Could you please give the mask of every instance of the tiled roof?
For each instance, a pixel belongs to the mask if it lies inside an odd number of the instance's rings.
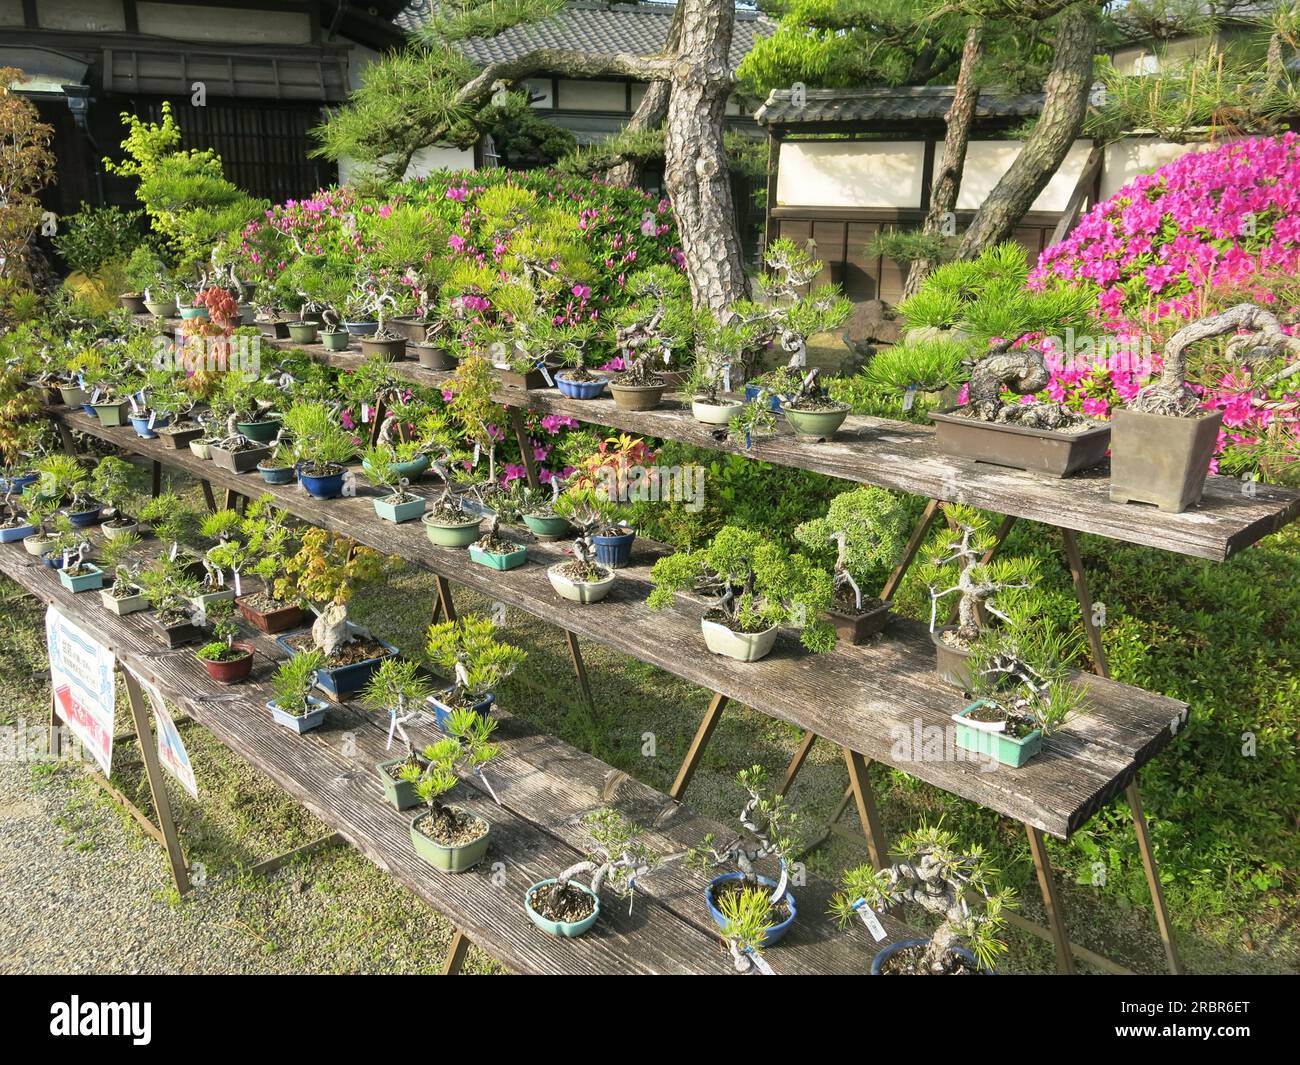
[[[825,89],[807,89],[802,107],[792,104],[792,90],[774,90],[754,117],[759,124],[780,125],[844,122],[942,121],[952,102],[953,91],[951,86],[925,86],[921,87]],[[984,92],[979,97],[976,118],[1014,118],[1035,116],[1042,110],[1043,94],[997,94]]]
[[[654,54],[659,52],[667,35],[674,10],[673,3],[605,3],[577,0],[552,17],[533,24],[515,26],[491,38],[471,38],[460,45],[471,59],[480,64],[511,59],[540,48],[578,50],[593,55],[621,53]],[[730,56],[733,70],[750,50],[757,38],[772,33],[775,25],[755,12],[737,11]],[[409,33],[428,21],[431,0],[413,0],[393,19],[394,23]]]

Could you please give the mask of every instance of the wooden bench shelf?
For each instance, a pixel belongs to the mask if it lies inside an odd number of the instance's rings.
[[[249,683],[226,687],[211,680],[188,648],[167,651],[140,613],[119,617],[102,608],[98,594],[69,591],[18,543],[0,546],[0,571],[98,637],[132,673],[154,685],[227,746],[251,763],[383,869],[452,921],[472,941],[519,972],[575,975],[635,973],[722,974],[733,970],[703,901],[708,875],[673,861],[639,881],[635,910],[609,897],[593,930],[577,940],[558,940],[535,929],[522,908],[525,888],[579,859],[585,840],[580,818],[591,810],[610,804],[647,829],[646,842],[664,854],[676,854],[712,833],[725,840],[734,833],[504,712],[496,711],[504,754],[489,767],[498,807],[476,779],[467,776],[453,798],[493,824],[489,859],[466,875],[441,874],[421,861],[411,847],[407,826],[415,811],[398,812],[383,801],[373,766],[394,754],[385,750],[388,722],[349,703],[331,706],[324,726],[301,736],[274,724],[264,704],[271,696],[266,682],[283,653],[272,639],[251,631],[242,636],[256,647],[254,675]],[[878,945],[857,925],[841,931],[826,917],[831,885],[812,879],[795,890],[802,916],[767,959],[779,973],[864,972]],[[886,915],[887,943],[917,934]],[[418,746],[440,735],[427,724],[408,728]]]
[[[823,737],[864,756],[1060,838],[1066,838],[1129,784],[1141,766],[1169,742],[1186,717],[1186,704],[1099,677],[1078,674],[1089,691],[1088,707],[1047,743],[1044,753],[1019,770],[953,758],[949,716],[963,705],[962,695],[934,674],[934,651],[923,625],[896,618],[883,638],[859,647],[841,646],[824,655],[810,656],[786,633],[770,656],[756,663],[741,663],[706,653],[697,623],[704,604],[681,596],[675,609],[652,612],[646,605],[649,566],[663,549],[639,540],[609,599],[584,607],[559,598],[545,576],[546,565],[565,558],[564,545],[529,543],[529,564],[503,573],[469,563],[465,551],[432,546],[418,521],[397,525],[379,520],[372,509],[373,488],[361,487],[359,496],[318,502],[297,486],[266,486],[256,474],[230,474],[195,456],[137,436],[131,428],[105,428],[86,414],[62,408],[54,414],[65,425],[243,495],[271,494],[280,506],[301,519],[404,558],[487,595]],[[920,736],[921,751],[912,752],[912,738]]]

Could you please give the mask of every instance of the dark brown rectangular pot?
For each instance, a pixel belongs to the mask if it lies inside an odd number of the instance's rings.
[[[392,332],[402,337],[412,344],[424,342],[427,328],[432,323],[422,322],[411,316],[403,316],[386,321],[386,327]]]
[[[826,611],[826,617],[835,627],[840,641],[854,645],[860,644],[870,637],[883,631],[890,617],[891,601],[885,601],[861,614],[854,614],[832,609]]]
[[[205,431],[202,426],[189,429],[178,429],[174,431],[158,431],[158,437],[166,447],[176,450],[180,450],[186,448],[191,440],[197,439],[203,435]]]
[[[520,374],[513,371],[504,369],[498,371],[503,385],[528,390],[535,390],[549,387],[541,370],[535,369],[524,374]]]
[[[281,321],[274,322],[257,322],[256,324],[263,336],[273,339],[288,339],[289,335],[287,322]]]
[[[198,640],[201,632],[197,626],[189,622],[184,622],[168,626],[163,625],[154,618],[150,618],[150,623],[163,641],[169,648],[175,649]]]
[[[251,624],[264,633],[273,634],[300,627],[304,617],[304,610],[296,605],[291,605],[263,613],[251,606],[243,597],[235,600],[242,616]]]
[[[946,682],[966,692],[971,691],[973,681],[969,659],[969,653],[961,651],[949,645],[941,638],[943,633],[954,631],[956,626],[948,626],[929,633],[936,650],[936,673]]]
[[[1142,413],[1120,408],[1113,412],[1110,500],[1121,503],[1136,502],[1153,504],[1163,511],[1179,513],[1200,501],[1223,418],[1223,411],[1209,412],[1194,418]]]
[[[1055,432],[987,422],[954,415],[950,410],[930,412],[929,417],[936,425],[936,437],[939,448],[946,453],[976,461],[1023,470],[1059,478],[1098,465],[1104,460],[1111,436],[1111,426],[1103,426],[1074,433]]]
[[[270,455],[271,447],[261,446],[237,452],[229,451],[214,445],[210,449],[210,457],[216,466],[231,472],[240,473],[248,472],[256,467],[262,460]]]

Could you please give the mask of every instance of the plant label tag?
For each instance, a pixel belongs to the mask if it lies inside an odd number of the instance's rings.
[[[728,393],[732,391],[732,368],[730,364],[727,364],[722,367],[722,373],[723,391]]]
[[[148,422],[148,427],[151,431],[155,428],[157,413],[156,411],[151,411]]]
[[[361,410],[361,420],[363,424],[369,424],[372,419],[372,409],[368,403],[363,403]]]
[[[914,384],[907,386],[903,397],[902,410],[907,411],[912,409],[914,405],[918,386]]]
[[[179,548],[179,543],[173,540],[169,553],[169,560],[174,561],[176,558]]]
[[[489,793],[499,807],[501,804],[500,800],[480,766],[476,771]]]
[[[477,442],[474,448],[472,460],[472,466],[477,467],[481,457],[481,445]]]
[[[760,975],[777,975],[771,967],[769,963],[759,954],[750,952],[749,958],[754,972]]]
[[[539,363],[538,368],[542,374],[546,382],[548,387],[554,387],[554,380],[545,363]]]
[[[97,387],[92,393],[90,399],[90,403],[93,405],[97,403],[102,393],[102,389]]]
[[[345,471],[342,484],[342,495],[347,498],[355,497],[357,491],[356,478],[352,471]]]
[[[240,575],[237,569],[232,572],[233,585],[236,597],[242,596],[242,589]]]
[[[869,907],[863,905],[858,911],[859,915],[875,941],[881,943],[887,936],[886,931],[876,915]]]

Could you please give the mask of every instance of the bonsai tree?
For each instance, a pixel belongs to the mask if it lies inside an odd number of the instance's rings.
[[[91,480],[93,495],[112,509],[114,516],[110,524],[121,526],[132,524],[123,511],[123,503],[130,492],[130,479],[133,469],[129,463],[115,456],[104,456],[92,471]]]
[[[134,557],[141,541],[137,534],[128,532],[106,540],[101,544],[100,553],[106,571],[111,571],[112,583],[110,594],[117,599],[124,599],[139,594],[143,591],[139,583],[139,574],[140,564]]]
[[[243,520],[236,510],[227,508],[210,513],[203,519],[200,526],[200,536],[217,542],[204,553],[203,562],[205,573],[203,584],[205,593],[219,591],[227,586],[226,574],[230,573],[237,595],[239,591],[239,571],[246,557],[242,544],[234,536],[242,528]]]
[[[522,665],[527,656],[524,650],[494,638],[495,625],[490,617],[479,615],[466,615],[455,620],[436,623],[428,628],[426,640],[426,653],[431,663],[452,679],[452,687],[439,695],[439,701],[451,708],[473,707],[498,689],[500,685]]]
[[[24,490],[22,494],[23,506],[30,520],[36,527],[36,532],[32,535],[31,540],[42,545],[52,544],[57,536],[50,531],[50,522],[59,509],[59,498],[52,496],[46,496],[41,492],[39,480]],[[44,546],[41,553],[46,553]]]
[[[26,472],[39,446],[43,428],[40,416],[44,407],[36,390],[31,388],[20,365],[0,366],[0,467],[6,476]]]
[[[275,596],[279,601],[301,598],[317,616],[311,630],[312,644],[328,658],[333,657],[345,646],[361,638],[371,639],[368,630],[349,621],[347,604],[360,584],[377,579],[386,573],[398,560],[389,559],[349,538],[312,527],[303,534],[299,550],[285,562],[282,576],[276,581]]]
[[[390,723],[387,747],[391,747],[394,735],[399,736],[407,748],[407,765],[419,766],[414,746],[403,726],[411,718],[433,693],[433,686],[420,674],[418,663],[394,658],[387,658],[376,670],[361,695],[362,704],[368,709],[389,714]]]
[[[863,588],[881,588],[904,548],[908,532],[909,512],[905,503],[891,492],[872,486],[864,486],[840,494],[832,500],[825,515],[799,525],[794,531],[794,538],[810,551],[811,557],[820,560],[833,556],[832,574],[836,605],[845,607],[847,612],[860,614],[876,600],[864,597]]]
[[[419,497],[408,491],[410,480],[400,474],[396,464],[401,461],[396,450],[391,444],[384,442],[368,446],[363,450],[363,467],[371,481],[377,486],[386,490],[383,498],[394,505],[414,500]]]
[[[693,332],[693,318],[687,291],[686,277],[680,272],[663,263],[636,272],[628,278],[627,291],[633,302],[615,317],[614,340],[624,367],[617,380],[623,385],[648,386],[664,383],[659,371],[671,365],[674,355],[686,355]]]
[[[728,892],[716,901],[716,907],[724,920],[721,934],[732,956],[737,972],[747,972],[752,966],[765,973],[771,972],[762,961],[762,953],[770,932],[780,923],[775,914],[769,891],[763,886],[745,886],[737,890]]]
[[[769,243],[765,256],[767,271],[759,276],[758,284],[764,298],[761,303],[739,305],[736,310],[740,317],[758,326],[765,340],[778,340],[781,350],[788,355],[787,366],[793,368],[805,367],[807,339],[813,335],[833,329],[847,321],[853,305],[841,295],[838,285],[827,285],[808,291],[824,266],[811,253],[788,238],[780,238]]]
[[[422,769],[414,765],[404,767],[400,774],[401,779],[412,782],[419,798],[427,807],[427,815],[414,825],[417,830],[445,845],[464,840],[464,835],[482,824],[483,828],[472,838],[480,838],[486,826],[478,817],[445,805],[441,799],[457,785],[460,773],[482,773],[482,768],[500,754],[500,745],[490,740],[498,723],[492,719],[462,707],[450,713],[446,727],[447,737],[425,747],[419,755],[425,764]]]
[[[35,470],[39,476],[35,486],[42,495],[56,499],[62,507],[73,512],[87,510],[94,506],[90,478],[86,470],[74,456],[61,453],[51,453],[44,456],[36,463]]]
[[[607,807],[588,812],[583,819],[583,825],[593,845],[588,856],[560,872],[552,884],[544,884],[531,894],[529,902],[535,910],[551,920],[578,922],[591,913],[603,890],[607,887],[620,899],[628,898],[630,914],[637,879],[646,875],[660,862],[660,856],[640,840],[642,829],[626,820],[616,811]],[[580,877],[589,877],[588,892],[575,889],[574,882]]]
[[[835,629],[820,617],[832,600],[832,578],[799,554],[791,554],[759,533],[730,526],[723,526],[708,546],[692,551],[684,551],[659,559],[651,569],[652,590],[647,601],[652,610],[672,605],[675,593],[688,589],[714,597],[710,615],[736,633],[758,633],[783,624],[799,629],[801,641],[810,652],[828,651],[836,641]]]
[[[985,850],[980,845],[962,846],[954,834],[939,826],[923,826],[899,839],[895,849],[900,862],[877,872],[868,864],[845,872],[841,891],[832,899],[831,911],[843,928],[867,906],[881,911],[898,904],[912,904],[939,918],[939,924],[925,946],[893,955],[898,961],[887,971],[916,974],[947,974],[972,971],[969,961],[954,951],[961,947],[970,951],[980,969],[991,970],[998,956],[1006,950],[1006,944],[996,937],[1005,923],[1004,910],[1014,905],[1013,889],[993,886],[998,874]]]
[[[731,390],[733,368],[743,367],[745,355],[754,345],[761,328],[754,322],[746,322],[737,318],[724,321],[711,311],[702,311],[697,318],[695,337],[696,355],[686,386],[691,396],[716,406],[719,393]]]
[[[1030,428],[1059,430],[1085,423],[1086,419],[1060,404],[1043,401],[1026,403],[1017,398],[1045,389],[1051,380],[1039,338],[1067,329],[1086,328],[1096,298],[1083,287],[1054,283],[1040,289],[1027,288],[1028,266],[1025,249],[1013,241],[985,249],[977,259],[945,263],[930,274],[916,295],[903,302],[899,310],[911,328],[904,344],[877,355],[867,372],[869,382],[903,392],[969,384],[967,410],[972,418],[988,422],[1010,423]],[[1014,393],[1010,401],[1003,398],[1004,389]]]
[[[295,717],[302,717],[313,709],[311,694],[314,688],[317,674],[325,664],[325,656],[316,649],[301,651],[282,662],[271,678],[272,700],[280,710]]]
[[[240,528],[244,541],[245,563],[247,569],[262,580],[268,602],[257,606],[272,610],[285,606],[286,602],[275,597],[276,586],[286,575],[286,561],[296,553],[297,539],[294,530],[289,527],[287,513],[274,505],[274,497],[268,493],[247,504]]]
[[[497,383],[489,361],[480,355],[469,355],[461,360],[445,386],[452,396],[446,403],[446,412],[450,420],[473,446],[472,465],[477,466],[482,453],[486,452],[488,460],[488,480],[490,484],[496,484],[496,440],[491,428],[497,422],[499,410],[491,400]]]
[[[961,647],[970,648],[985,627],[982,611],[1006,622],[1009,618],[999,604],[999,595],[1011,591],[1033,587],[1037,577],[1037,560],[1032,558],[995,558],[985,563],[983,556],[996,545],[986,519],[974,508],[960,504],[945,504],[943,509],[949,524],[927,547],[918,577],[930,588],[930,629],[933,634],[939,630],[939,604],[950,596],[957,595],[957,624],[952,636]]]
[[[337,420],[332,410],[326,404],[318,402],[295,403],[283,416],[283,428],[291,434],[294,451],[303,472],[311,476],[324,477],[340,472],[346,464],[356,458],[357,448],[352,436]]]
[[[240,630],[233,616],[234,607],[229,600],[213,603],[207,608],[206,619],[211,627],[213,639],[203,645],[195,654],[198,659],[205,662],[229,662],[251,657],[252,652],[244,646],[235,647],[234,641]]]
[[[159,540],[170,544],[169,556],[175,559],[181,544],[189,540],[197,530],[198,522],[195,512],[188,502],[174,492],[164,492],[144,503],[139,509],[139,517],[150,525]]]
[[[197,582],[187,578],[181,566],[164,554],[156,558],[140,572],[137,583],[148,599],[153,610],[157,612],[157,621],[165,627],[190,621],[189,597],[197,592]]]

